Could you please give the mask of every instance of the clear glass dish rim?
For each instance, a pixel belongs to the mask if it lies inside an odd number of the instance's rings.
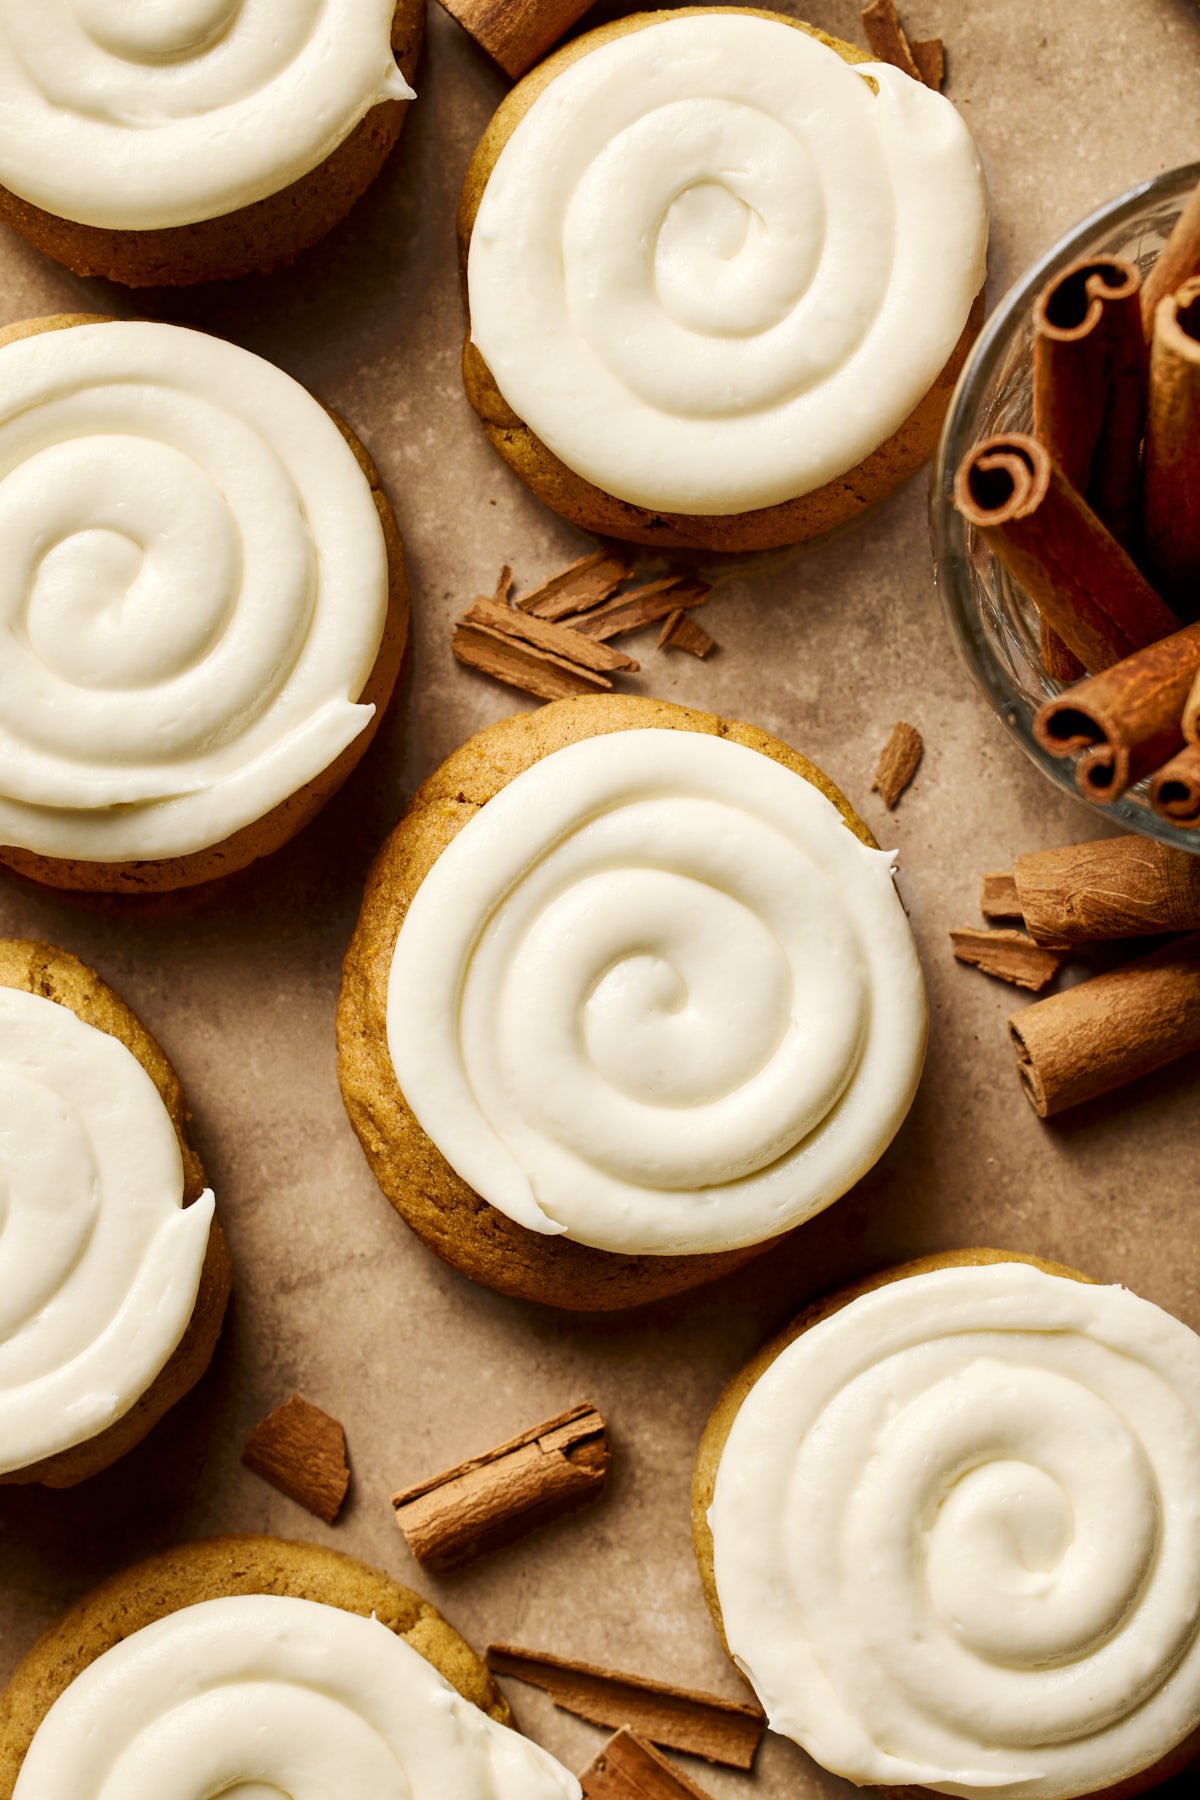
[[[1179,828],[1144,805],[1123,798],[1102,807],[1084,798],[1074,780],[1075,759],[1056,759],[1044,752],[1032,735],[1030,709],[1024,696],[1016,690],[986,640],[977,607],[972,603],[970,566],[966,551],[964,522],[952,503],[953,475],[975,436],[975,415],[979,400],[1009,345],[1012,334],[1032,309],[1033,299],[1047,280],[1093,248],[1097,234],[1116,230],[1153,203],[1182,197],[1200,183],[1200,161],[1164,172],[1139,183],[1091,213],[1062,237],[1011,286],[989,317],[953,391],[931,477],[930,518],[936,584],[954,640],[976,682],[1023,751],[1053,783],[1101,819],[1200,855],[1200,832]]]

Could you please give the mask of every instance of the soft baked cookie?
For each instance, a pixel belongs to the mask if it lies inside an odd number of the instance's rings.
[[[42,251],[80,275],[101,276],[130,286],[181,285],[271,271],[314,244],[341,220],[379,172],[402,129],[425,29],[425,0],[259,0],[191,0],[183,7],[76,6],[65,0],[0,0],[0,75],[8,120],[0,144],[0,217]]]
[[[348,1112],[383,1192],[422,1240],[452,1266],[503,1292],[576,1309],[622,1308],[685,1289],[737,1266],[846,1191],[881,1155],[911,1104],[923,1057],[926,1017],[920,966],[886,856],[834,786],[804,757],[756,728],[656,700],[625,696],[567,699],[501,722],[474,736],[425,783],[375,861],[345,965],[338,1017],[339,1072]]]
[[[154,1556],[104,1583],[72,1607],[26,1654],[0,1700],[0,1800],[39,1800],[52,1794],[87,1800],[119,1791],[123,1800],[161,1800],[186,1767],[189,1793],[317,1791],[367,1796],[400,1793],[422,1800],[486,1792],[497,1800],[579,1800],[579,1784],[545,1753],[513,1732],[510,1710],[484,1664],[431,1604],[366,1564],[324,1547],[261,1536],[233,1536],[185,1546]]]
[[[96,973],[67,952],[39,942],[0,939],[0,1190],[5,1196],[4,1234],[0,1251],[0,1314],[4,1321],[5,1379],[0,1395],[0,1484],[38,1482],[51,1487],[69,1487],[106,1468],[132,1449],[205,1372],[214,1351],[230,1289],[230,1260],[199,1159],[185,1134],[189,1115],[179,1080],[155,1039]]]
[[[795,543],[840,526],[905,481],[932,454],[957,376],[982,323],[987,211],[981,168],[969,132],[950,102],[864,52],[788,17],[754,8],[696,7],[620,18],[566,44],[519,82],[497,111],[469,166],[459,210],[460,251],[469,318],[464,360],[465,389],[495,448],[542,502],[588,531],[660,546],[742,551]]]
[[[1200,1468],[1200,1338],[1151,1303],[1045,1259],[990,1249],[938,1254],[879,1274],[813,1305],[753,1358],[721,1395],[701,1442],[693,1483],[693,1533],[702,1583],[717,1629],[778,1729],[843,1778],[890,1793],[1025,1796],[1030,1800],[1123,1799],[1174,1775],[1200,1751],[1200,1526],[1194,1500]]]
[[[282,370],[224,340],[169,325],[57,314],[0,330],[0,550],[7,573],[0,595],[0,654],[6,697],[0,704],[0,861],[32,879],[57,887],[131,892],[180,888],[232,873],[283,845],[311,820],[351,773],[373,738],[396,684],[407,637],[409,601],[402,541],[376,469],[354,434]]]

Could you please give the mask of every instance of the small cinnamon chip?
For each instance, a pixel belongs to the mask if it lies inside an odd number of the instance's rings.
[[[397,1523],[417,1561],[439,1572],[456,1569],[597,1498],[605,1484],[610,1458],[604,1419],[593,1406],[585,1402],[462,1464],[392,1496]]]
[[[658,639],[658,649],[674,648],[685,651],[700,659],[706,658],[716,646],[715,640],[684,610],[678,608],[668,616]]]
[[[873,791],[878,791],[889,810],[894,809],[902,794],[914,777],[923,755],[923,741],[919,732],[909,723],[901,721],[894,726],[882,751],[871,786]]]
[[[676,611],[696,608],[706,601],[712,586],[697,577],[671,575],[627,591],[576,621],[572,620],[572,627],[581,634],[602,641],[641,630]]]
[[[926,40],[912,40],[910,46],[912,55],[924,85],[940,92],[944,86],[946,71],[945,49],[942,40],[937,38]]]
[[[767,1722],[760,1708],[601,1667],[498,1643],[487,1648],[486,1660],[493,1673],[514,1677],[543,1689],[556,1706],[601,1726],[630,1728],[654,1743],[739,1769],[749,1769]]]
[[[602,549],[577,561],[518,599],[517,606],[523,612],[551,620],[559,620],[576,613],[586,612],[605,601],[632,572],[629,562],[623,553],[609,549]]]
[[[252,1471],[330,1525],[334,1522],[344,1502],[350,1478],[343,1425],[300,1395],[293,1395],[256,1425],[247,1438],[240,1460]]]
[[[583,668],[598,672],[637,671],[639,664],[623,652],[582,636],[571,628],[538,616],[532,616],[484,597],[478,597],[456,623],[463,626],[477,626],[502,636],[507,636],[578,664]]]
[[[923,81],[924,75],[915,58],[913,47],[904,31],[893,0],[872,0],[872,4],[863,9],[860,15],[862,25],[870,47],[878,58],[898,68],[916,80]]]
[[[982,878],[980,905],[981,914],[987,919],[1019,919],[1023,917],[1023,910],[1014,874],[1010,871],[998,872],[986,872]]]
[[[1037,944],[1028,933],[1015,929],[989,930],[962,928],[949,932],[954,954],[959,961],[976,967],[986,974],[1039,993],[1052,980],[1061,966],[1062,956]]]
[[[580,1777],[585,1800],[711,1800],[710,1796],[636,1733],[623,1727],[601,1750]]]
[[[481,627],[459,626],[455,627],[452,638],[452,651],[460,662],[535,697],[550,700],[582,694],[611,691],[613,684],[607,677],[587,670],[575,663]]]
[[[513,582],[513,573],[510,565],[504,564],[498,576],[493,598],[498,605],[507,605],[511,597]]]

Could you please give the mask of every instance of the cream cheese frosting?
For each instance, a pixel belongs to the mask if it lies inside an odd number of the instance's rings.
[[[129,1635],[83,1670],[47,1712],[28,1751],[14,1790],[14,1800],[231,1800],[474,1800],[581,1800],[579,1783],[548,1754],[467,1702],[414,1650],[380,1622],[298,1597],[244,1595],[210,1600],[177,1611]]]
[[[370,486],[333,420],[300,384],[256,355],[206,334],[156,323],[105,322],[46,332],[0,348],[0,841],[48,856],[104,862],[186,855],[229,838],[317,777],[365,727],[374,709],[357,703],[381,645],[387,605],[387,553]]]
[[[1016,1263],[942,1269],[888,1283],[804,1332],[765,1371],[741,1406],[721,1457],[710,1515],[717,1587],[728,1646],[763,1702],[773,1728],[797,1740],[824,1766],[860,1784],[916,1784],[949,1794],[1062,1800],[1103,1790],[1153,1765],[1200,1724],[1200,1337],[1159,1308],[1119,1287],[1090,1286]]]
[[[568,468],[623,501],[700,516],[750,510],[804,495],[847,472],[897,430],[951,357],[984,278],[988,203],[978,156],[968,129],[949,101],[886,64],[851,66],[804,31],[757,17],[714,13],[670,19],[602,43],[556,74],[518,123],[487,182],[471,237],[468,273],[472,337],[509,406]]]
[[[195,1305],[214,1209],[211,1191],[183,1208],[184,1171],[174,1127],[152,1079],[124,1044],[47,998],[0,986],[0,1472],[20,1469],[92,1438],[126,1413],[155,1380],[184,1335]]]
[[[388,985],[387,1039],[398,1082],[417,1120],[461,1178],[518,1224],[610,1251],[655,1254],[714,1251],[765,1241],[799,1223],[844,1193],[883,1153],[911,1104],[923,1058],[926,1018],[923,983],[911,934],[893,883],[891,855],[864,847],[817,788],[769,758],[725,739],[689,731],[638,729],[588,738],[543,758],[500,790],[449,843],[417,891],[398,934]]]
[[[325,160],[379,101],[414,97],[391,55],[391,29],[395,0],[136,0],[0,0],[0,181],[14,194],[61,218],[110,229],[151,229],[181,226],[229,213],[290,186]]]

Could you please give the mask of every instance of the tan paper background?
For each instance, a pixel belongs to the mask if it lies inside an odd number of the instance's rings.
[[[922,478],[856,531],[767,577],[723,587],[703,616],[722,648],[707,664],[646,648],[637,688],[749,718],[799,745],[848,790],[884,843],[896,844],[933,1001],[931,1057],[913,1114],[875,1174],[783,1250],[718,1287],[633,1317],[571,1318],[502,1300],[442,1268],[410,1237],[376,1189],[339,1104],[332,1023],[339,970],[368,858],[417,781],[469,732],[522,702],[452,663],[448,619],[509,560],[528,585],[587,546],[529,498],[491,453],[461,395],[453,214],[461,173],[505,81],[436,5],[429,44],[400,152],[349,221],[291,272],[202,292],[129,296],[70,276],[3,232],[0,319],[71,309],[149,313],[218,331],[280,362],[350,420],[376,456],[409,543],[417,627],[401,705],[345,793],[298,843],[215,894],[145,903],[71,899],[0,877],[0,931],[55,939],[98,967],[159,1035],[183,1077],[237,1267],[235,1299],[213,1372],[134,1456],[75,1493],[0,1490],[0,1677],[68,1600],[149,1549],[231,1528],[316,1538],[366,1557],[431,1595],[478,1646],[499,1637],[738,1694],[701,1602],[688,1543],[688,1477],[694,1444],[719,1386],[763,1337],[811,1295],[861,1271],[933,1249],[980,1241],[1047,1254],[1135,1288],[1200,1328],[1195,1146],[1200,1122],[1195,1062],[1047,1128],[1020,1097],[1004,1025],[1020,994],[951,962],[947,929],[977,920],[978,874],[1023,850],[1098,834],[1094,815],[1053,793],[1007,737],[955,658],[932,586]],[[991,299],[1066,227],[1129,184],[1197,155],[1200,15],[1189,0],[910,0],[902,10],[915,35],[945,35],[952,95],[979,137],[994,194]],[[599,1506],[453,1578],[416,1570],[390,1518],[389,1492],[584,1398],[609,1416],[616,1455],[610,1492]],[[249,1425],[296,1388],[346,1421],[355,1479],[344,1521],[329,1531],[239,1466]],[[848,1794],[789,1744],[770,1741],[752,1778],[690,1767],[717,1800]],[[867,788],[879,747],[897,717],[916,722],[928,746],[918,779],[891,819]],[[521,1722],[578,1768],[603,1737],[514,1686]],[[857,6],[814,0],[803,11],[815,23],[856,38]]]

